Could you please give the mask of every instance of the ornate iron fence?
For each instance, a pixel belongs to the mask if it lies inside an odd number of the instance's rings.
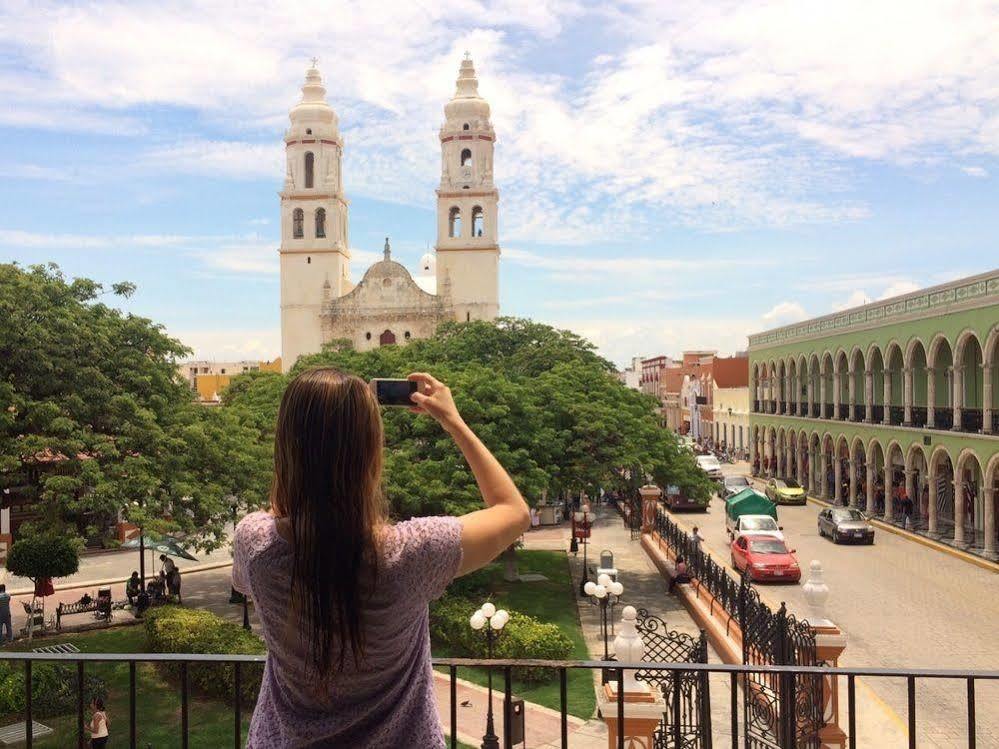
[[[636,678],[658,688],[662,695],[665,705],[664,715],[654,734],[653,749],[711,749],[712,743],[709,682],[706,675],[690,672],[679,674],[667,674],[651,669],[636,671]],[[707,638],[704,630],[698,639],[684,633],[669,630],[664,620],[651,614],[645,609],[639,609],[637,625],[645,647],[644,660],[652,662],[707,663]]]
[[[927,407],[923,406],[911,406],[912,426],[919,428],[925,427],[927,423]]]
[[[963,408],[961,412],[961,429],[966,432],[971,432],[976,433],[982,431],[983,421],[983,413],[981,409]]]
[[[949,430],[953,428],[954,424],[952,407],[936,407],[934,414],[934,428],[941,430]]]
[[[233,668],[233,698],[231,702],[233,729],[230,739],[237,749],[243,746],[242,723],[241,679],[266,661],[264,655],[65,653],[34,653],[2,652],[0,658],[12,671],[20,669],[24,675],[22,696],[25,746],[29,749],[35,744],[33,694],[32,665],[38,662],[57,662],[76,666],[74,693],[78,698],[75,725],[69,724],[65,745],[84,746],[86,741],[84,698],[87,669],[102,663],[128,663],[130,675],[127,699],[128,712],[116,722],[123,746],[137,747],[140,694],[137,689],[136,666],[145,663],[169,663],[179,668],[180,678],[176,687],[180,713],[177,739],[182,749],[187,749],[190,742],[190,682],[187,674],[190,667],[211,665]],[[961,681],[966,695],[965,715],[970,747],[977,733],[976,712],[976,688],[979,684],[999,681],[999,671],[815,667],[806,665],[768,666],[662,662],[624,663],[612,662],[612,677],[620,682],[629,667],[657,673],[660,678],[678,679],[689,673],[728,676],[729,705],[737,706],[739,690],[750,673],[846,680],[846,728],[850,748],[857,746],[857,716],[856,679],[862,677],[869,681],[905,679],[907,690],[908,747],[917,748],[917,685],[927,680]],[[557,674],[560,723],[559,747],[569,747],[568,674],[570,670],[602,670],[608,668],[608,661],[551,661],[537,660],[432,658],[432,665],[446,669],[449,686],[448,714],[444,721],[452,749],[458,746],[458,718],[457,683],[459,668],[478,667],[491,668],[503,674],[502,694],[505,709],[513,703],[512,677],[520,667],[547,667]],[[501,747],[512,747],[513,710],[503,709]],[[731,721],[732,747],[737,749],[742,728],[738,709],[719,716]],[[616,705],[617,719],[623,723],[626,712],[625,693],[618,690]],[[627,739],[622,731],[616,742],[617,749],[626,749]]]
[[[727,613],[738,621],[742,635],[744,665],[818,665],[814,632],[808,622],[789,615],[784,604],[776,613],[763,603],[747,577],[735,578],[659,508],[654,528],[675,557],[684,557],[689,574],[712,595]],[[800,679],[752,673],[747,676],[743,692],[745,742],[747,747],[763,749],[814,749],[818,747],[818,731],[823,727],[821,678],[810,676]]]

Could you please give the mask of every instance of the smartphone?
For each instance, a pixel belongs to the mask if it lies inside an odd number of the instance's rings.
[[[396,406],[413,407],[414,404],[410,396],[417,391],[417,382],[404,379],[376,379],[371,380],[371,384],[379,404],[383,406]]]

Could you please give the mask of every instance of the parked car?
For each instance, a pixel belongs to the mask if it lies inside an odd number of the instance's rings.
[[[820,536],[825,536],[829,538],[835,543],[848,542],[874,544],[874,531],[863,512],[853,508],[829,508],[821,511],[818,515],[818,529]]]
[[[747,477],[743,476],[728,476],[723,479],[722,492],[723,498],[728,498],[734,496],[743,490],[751,487],[750,483]]]
[[[772,478],[767,483],[765,491],[767,496],[776,504],[797,504],[804,505],[807,499],[805,491],[802,486],[792,479],[782,478]]]
[[[738,537],[731,543],[731,564],[739,572],[747,571],[751,581],[799,582],[801,575],[801,571],[795,555],[795,550],[789,550],[783,540],[767,535],[744,534]]]
[[[699,455],[695,457],[695,461],[700,468],[711,478],[717,480],[722,480],[723,476],[720,463],[714,455]]]
[[[742,535],[767,535],[784,541],[783,527],[779,525],[775,519],[768,515],[742,515],[735,520],[730,530],[731,538],[737,538]]]
[[[691,498],[677,486],[671,485],[667,487],[662,499],[664,503],[670,511],[675,511],[684,510],[705,512],[709,509],[710,497],[703,501]]]

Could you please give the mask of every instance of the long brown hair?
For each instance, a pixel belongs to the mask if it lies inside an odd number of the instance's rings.
[[[278,415],[275,438],[275,473],[271,496],[273,514],[289,519],[292,537],[293,561],[291,595],[293,616],[302,616],[301,631],[311,646],[311,664],[320,680],[328,679],[336,660],[336,670],[342,669],[348,652],[358,659],[365,650],[361,600],[377,574],[376,534],[386,515],[380,489],[383,442],[383,429],[378,404],[364,381],[330,367],[305,371],[292,380],[284,394]]]

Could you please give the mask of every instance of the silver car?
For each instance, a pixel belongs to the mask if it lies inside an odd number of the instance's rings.
[[[745,476],[728,476],[723,479],[722,497],[726,499],[737,494],[747,488],[751,488],[751,484]]]
[[[827,536],[835,543],[855,543],[874,544],[874,530],[863,513],[855,508],[829,508],[821,511],[818,515],[818,529],[820,536]]]

